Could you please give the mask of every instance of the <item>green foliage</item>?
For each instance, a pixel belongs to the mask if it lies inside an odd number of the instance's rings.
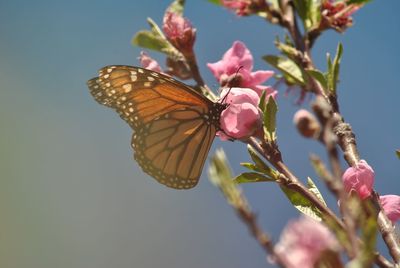
[[[268,182],[275,181],[275,179],[265,176],[259,173],[253,172],[246,172],[241,174],[234,179],[234,182],[239,184],[244,183],[263,182]]]
[[[359,207],[361,212],[358,218],[356,218],[360,220],[361,236],[362,243],[361,246],[361,252],[349,263],[347,267],[352,268],[371,267],[374,261],[375,257],[375,251],[376,239],[378,228],[377,222],[376,220],[377,216],[377,212],[373,205],[371,201],[366,202],[359,202]],[[362,205],[363,209],[361,209]]]
[[[147,18],[148,22],[151,28],[151,31],[144,30],[136,33],[132,40],[133,44],[141,47],[153,50],[164,53],[171,56],[175,56],[179,53],[168,41],[157,24],[150,18]]]
[[[324,200],[322,195],[317,187],[310,177],[308,177],[307,182],[307,188],[322,202],[326,207],[326,203],[325,200]]]
[[[365,4],[371,1],[372,0],[348,0],[347,3],[347,5],[354,4],[360,5]]]
[[[321,1],[319,0],[293,0],[297,12],[302,20],[305,28],[308,31],[312,29],[318,28],[321,18]]]
[[[276,180],[279,178],[279,173],[266,164],[258,155],[257,153],[251,145],[247,146],[249,154],[252,159],[254,163],[255,164],[249,163],[241,163],[241,165],[253,171],[256,171],[261,173],[265,175],[271,179]]]
[[[339,75],[340,63],[343,52],[343,47],[341,43],[339,43],[336,54],[335,59],[334,57],[333,63],[328,53],[327,58],[328,71],[326,75],[327,85],[330,92],[334,95],[336,95],[337,81],[338,83]]]
[[[302,213],[315,219],[319,221],[323,220],[322,219],[322,215],[320,211],[314,205],[314,204],[305,197],[298,192],[291,189],[286,186],[282,185],[280,185],[280,187],[289,200],[294,206],[297,209]]]
[[[306,84],[306,79],[300,67],[292,60],[288,58],[284,57],[277,56],[271,55],[267,55],[263,57],[264,60],[277,69],[281,71],[287,81],[301,86],[305,86]]]
[[[263,118],[264,137],[267,142],[275,142],[277,138],[276,133],[276,116],[278,109],[277,105],[273,97],[271,96],[270,96],[267,103],[264,111]]]
[[[306,70],[307,74],[309,75],[318,81],[321,85],[325,92],[326,92],[328,87],[328,83],[327,79],[323,73],[318,70],[312,69],[314,70]]]
[[[285,55],[289,58],[292,59],[298,58],[300,54],[300,51],[297,50],[292,43],[287,42],[285,43],[280,42],[279,38],[276,38],[275,42],[275,46]]]
[[[211,159],[209,170],[209,177],[211,182],[219,188],[224,195],[230,205],[237,209],[240,208],[244,208],[248,207],[247,203],[242,196],[241,192],[237,185],[232,179],[232,174],[227,161],[226,155],[222,149],[218,149],[215,154]]]
[[[266,104],[266,100],[265,102],[266,96],[266,92],[265,89],[262,93],[258,106],[261,110],[262,111],[264,112]]]
[[[169,7],[168,6],[167,11],[181,15],[183,15],[184,6],[185,2],[185,0],[175,0],[175,1],[171,3]]]
[[[221,2],[221,0],[206,0],[209,2],[216,5],[222,5]]]

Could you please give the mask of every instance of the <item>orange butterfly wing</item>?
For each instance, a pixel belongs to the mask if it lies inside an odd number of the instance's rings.
[[[144,171],[166,186],[178,189],[186,189],[194,187],[197,183],[216,132],[219,128],[219,118],[221,111],[226,107],[222,104],[212,102],[191,88],[167,76],[141,68],[128,66],[108,66],[101,69],[98,77],[87,81],[90,91],[94,98],[100,103],[116,110],[119,114],[134,130],[132,138],[132,146],[135,152],[134,157]]]

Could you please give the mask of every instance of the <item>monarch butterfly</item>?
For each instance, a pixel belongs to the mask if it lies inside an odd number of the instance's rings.
[[[228,105],[224,103],[213,102],[190,87],[168,76],[142,68],[130,66],[105,66],[99,72],[99,76],[89,80],[87,83],[91,94],[98,103],[113,108],[134,130],[131,143],[134,151],[134,158],[144,171],[161,183],[169,187],[177,189],[188,189],[193,187],[197,184],[210,148],[216,133],[220,128],[220,114]]]

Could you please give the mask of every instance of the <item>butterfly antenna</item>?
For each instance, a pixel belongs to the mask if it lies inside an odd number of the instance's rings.
[[[222,102],[223,104],[229,94],[232,88],[232,86],[231,86],[228,91],[225,95],[222,100]],[[245,68],[242,66],[240,66],[237,70],[233,79],[234,80],[236,80],[236,78],[239,72],[242,68]]]

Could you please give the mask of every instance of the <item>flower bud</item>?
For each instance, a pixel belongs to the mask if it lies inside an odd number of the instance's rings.
[[[229,106],[221,113],[220,120],[220,125],[222,130],[217,133],[221,140],[238,139],[246,139],[249,137],[254,135],[261,130],[262,125],[261,116],[261,112],[258,107],[258,104],[260,99],[257,93],[251,89],[245,88],[232,88],[230,89],[226,88],[221,92],[221,97]]]
[[[193,46],[195,41],[196,35],[196,29],[192,27],[192,25],[188,19],[178,14],[173,12],[167,11],[164,16],[163,25],[163,30],[169,42],[174,46],[181,52],[186,56],[192,56],[193,52]]]
[[[394,195],[382,195],[384,196],[380,196],[380,200],[382,208],[387,217],[394,223],[398,220],[400,219],[400,196]]]
[[[142,51],[141,51],[140,55],[138,58],[142,67],[156,72],[162,73],[162,70],[158,62],[149,56],[146,52]]]
[[[309,217],[303,217],[295,221],[290,222],[283,231],[278,242],[275,247],[275,252],[285,264],[285,267],[293,268],[297,267],[308,268],[314,267],[320,259],[322,254],[328,251],[333,252],[338,252],[340,248],[339,244],[335,237],[325,225]]]
[[[373,189],[374,179],[374,170],[368,164],[365,160],[361,160],[353,167],[349,167],[344,173],[342,177],[344,185],[345,190],[350,193],[351,191],[355,191],[359,196],[362,200],[368,198],[371,194]]]
[[[319,135],[321,130],[320,124],[318,122],[315,116],[308,111],[304,109],[300,109],[300,110],[296,112],[294,116],[293,121],[301,135],[307,138],[318,138]]]

